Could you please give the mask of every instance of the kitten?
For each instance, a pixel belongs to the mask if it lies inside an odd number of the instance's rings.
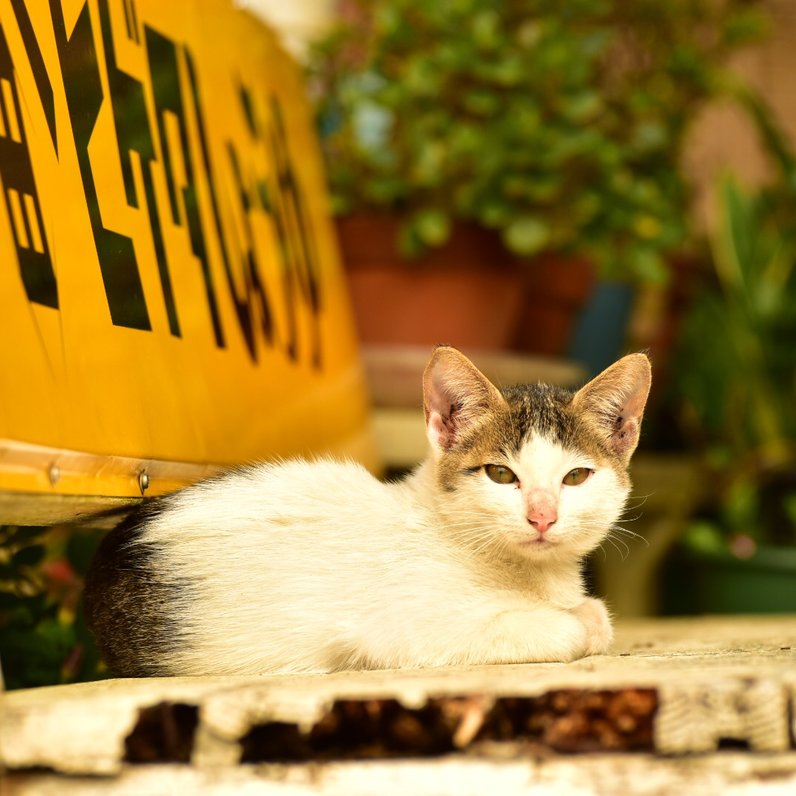
[[[575,393],[543,384],[497,389],[457,349],[438,347],[423,376],[424,406],[430,455],[406,480],[387,485],[354,463],[290,461],[244,467],[147,504],[104,538],[88,576],[84,601],[89,622],[111,670],[122,675],[181,675],[246,674],[570,660],[607,651],[613,635],[605,604],[584,594],[580,560],[607,535],[622,513],[629,488],[627,465],[637,443],[651,376],[647,356],[636,353],[623,358]]]

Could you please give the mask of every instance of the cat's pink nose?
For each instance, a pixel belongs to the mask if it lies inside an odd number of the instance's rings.
[[[546,533],[557,520],[557,515],[554,513],[543,513],[530,514],[527,518],[532,527],[541,534]]]

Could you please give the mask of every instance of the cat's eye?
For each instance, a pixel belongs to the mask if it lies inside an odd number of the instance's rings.
[[[484,466],[485,472],[490,479],[496,483],[501,484],[510,484],[514,483],[518,480],[516,474],[510,469],[502,465],[489,464]]]
[[[563,479],[562,484],[569,486],[576,486],[580,485],[586,481],[593,471],[588,468],[575,468],[568,473]]]

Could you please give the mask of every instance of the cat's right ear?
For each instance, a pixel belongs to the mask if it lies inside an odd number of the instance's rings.
[[[452,449],[463,432],[474,420],[484,414],[506,406],[505,400],[497,389],[460,351],[448,346],[440,346],[434,352],[424,372],[423,379],[424,409],[428,439],[433,449],[439,452]]]
[[[618,455],[626,466],[639,441],[641,423],[651,384],[651,368],[649,359],[644,353],[628,354],[612,365],[579,390],[573,398],[573,404],[600,434],[609,450]]]

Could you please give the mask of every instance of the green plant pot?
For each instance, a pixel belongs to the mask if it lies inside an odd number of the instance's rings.
[[[727,552],[699,552],[680,550],[669,563],[665,577],[666,613],[796,613],[796,549],[788,547],[763,547],[750,558],[740,559]]]

